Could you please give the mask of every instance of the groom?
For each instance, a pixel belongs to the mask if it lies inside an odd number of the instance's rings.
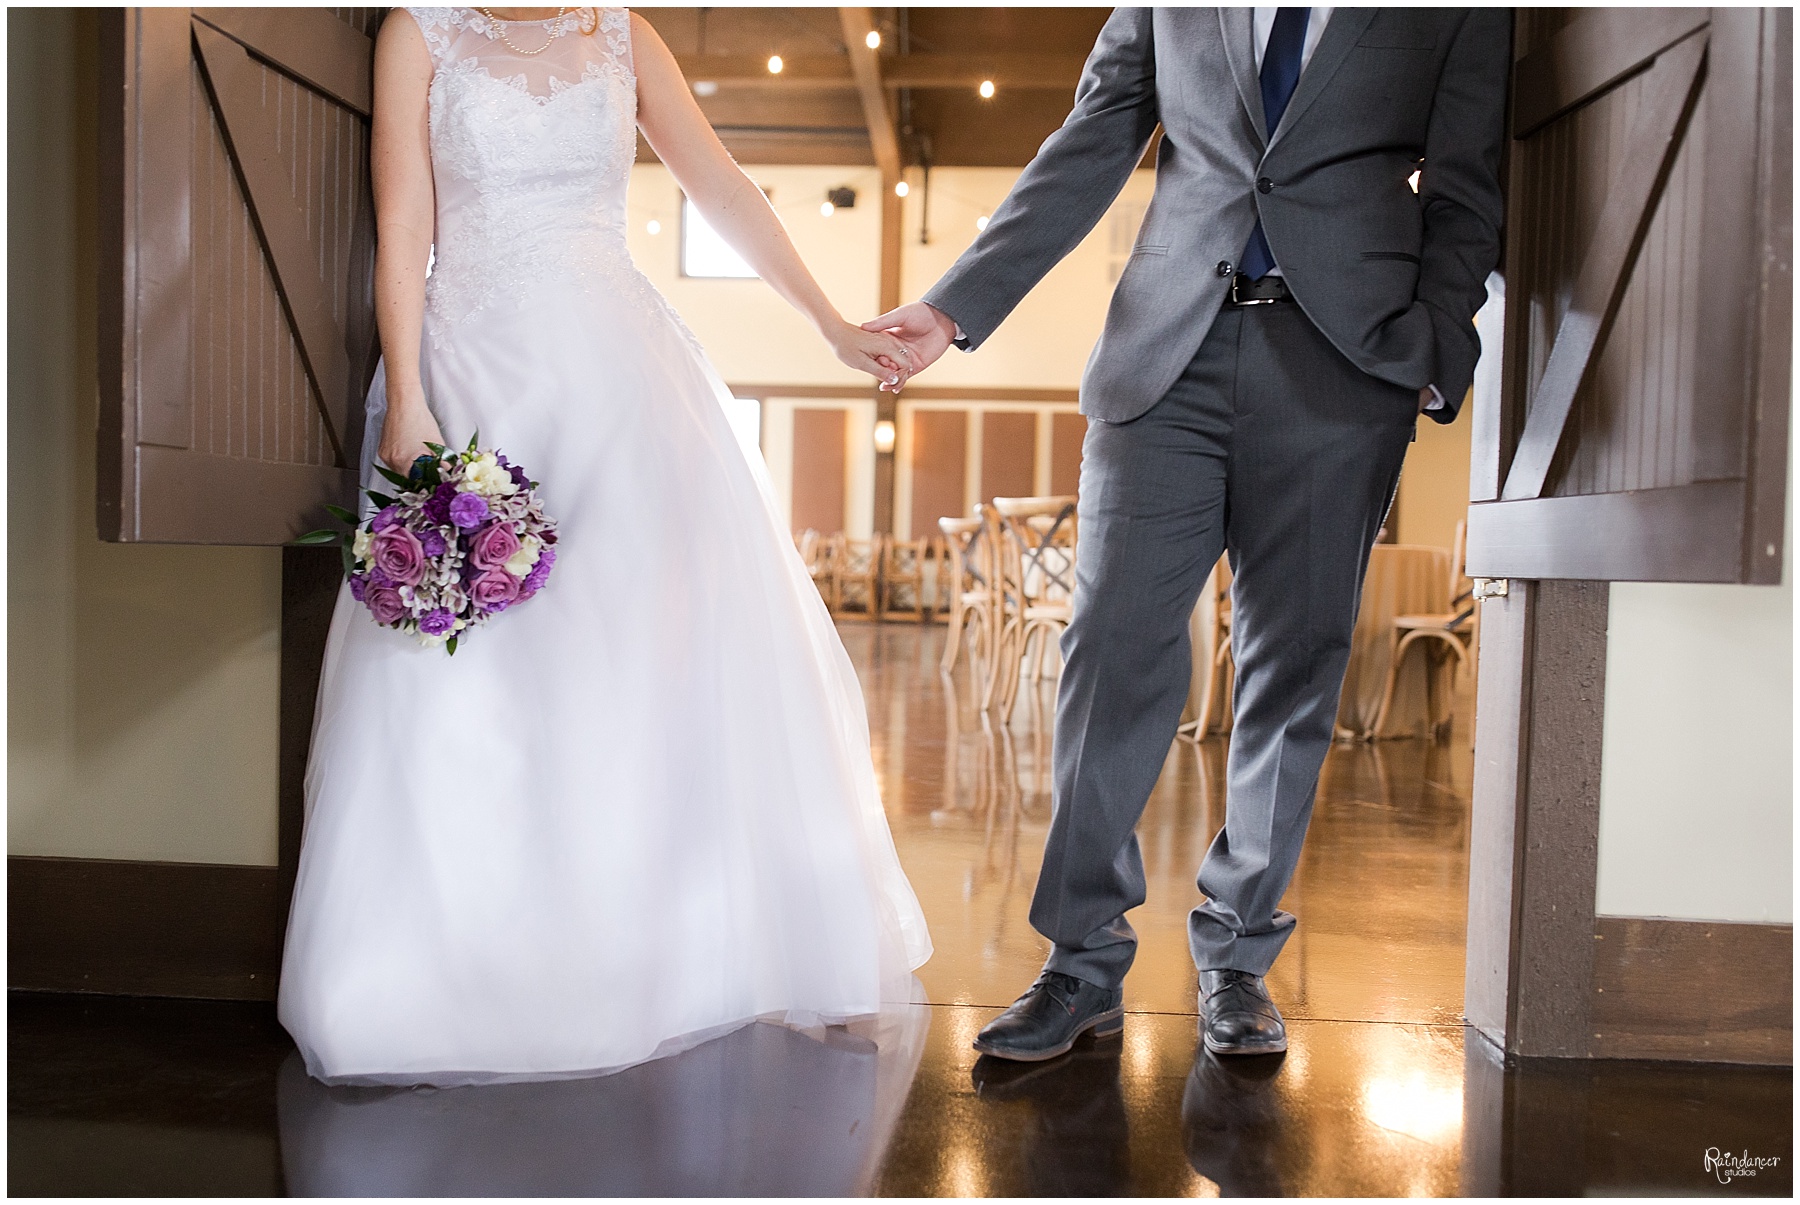
[[[1419,413],[1450,423],[1471,382],[1479,344],[1471,322],[1498,254],[1503,199],[1498,174],[1510,53],[1508,10],[1285,8],[1120,8],[1110,16],[1086,65],[1071,115],[1040,149],[982,235],[926,297],[867,324],[899,334],[920,369],[954,345],[977,348],[1037,282],[1097,224],[1162,125],[1155,194],[1082,383],[1082,410],[1089,416],[1079,502],[1081,549],[1056,717],[1054,813],[1030,920],[1055,945],[1040,978],[974,1042],[983,1054],[1029,1062],[1063,1054],[1081,1033],[1116,1034],[1123,1028],[1122,983],[1137,946],[1125,913],[1146,899],[1136,827],[1180,718],[1190,674],[1187,618],[1222,549],[1233,560],[1236,683],[1226,819],[1198,874],[1205,900],[1188,918],[1205,1047],[1221,1055],[1284,1051],[1286,1028],[1262,981],[1296,923],[1278,904],[1297,865],[1334,719],[1369,551],[1386,514]]]

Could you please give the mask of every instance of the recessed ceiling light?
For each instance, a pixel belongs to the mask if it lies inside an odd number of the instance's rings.
[[[772,74],[780,74],[785,66],[781,55],[771,55],[767,62],[767,69]]]
[[[872,30],[866,34],[865,42],[866,46],[872,50],[880,49],[881,41],[881,34],[877,31]]]
[[[820,213],[822,217],[830,218],[834,213],[836,208],[830,200],[822,203],[820,207]]]
[[[903,180],[897,182],[894,187],[894,191],[897,196],[903,198],[909,194],[910,190],[909,183]]]
[[[654,236],[660,233],[661,229],[661,224],[658,220],[652,219],[647,223],[646,228],[647,233]]]
[[[984,99],[990,99],[994,97],[996,90],[993,80],[984,80],[980,85],[978,90],[980,95]]]
[[[978,231],[985,231],[989,223],[989,219],[988,215],[979,215],[976,220],[976,224]]]

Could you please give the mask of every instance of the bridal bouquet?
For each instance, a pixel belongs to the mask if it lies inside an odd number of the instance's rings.
[[[496,451],[478,449],[478,434],[463,452],[449,452],[441,445],[429,444],[432,455],[419,457],[404,476],[377,465],[378,472],[397,489],[394,495],[365,490],[379,510],[365,522],[343,507],[329,506],[330,513],[351,526],[351,532],[316,531],[300,538],[299,544],[339,544],[352,595],[381,625],[415,634],[422,644],[455,653],[460,639],[493,616],[530,599],[543,587],[556,561],[556,524],[545,512],[523,470]]]

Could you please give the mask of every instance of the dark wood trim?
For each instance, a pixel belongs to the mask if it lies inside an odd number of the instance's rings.
[[[333,312],[333,289],[322,274],[308,220],[294,199],[284,147],[261,99],[261,69],[241,46],[204,23],[191,23],[194,45],[225,142],[265,255],[338,464],[347,464],[343,434],[348,430],[351,369],[342,327]]]
[[[275,867],[13,856],[8,858],[8,984],[10,988],[223,999],[273,1000],[276,993],[287,906]]]
[[[1595,1057],[1793,1065],[1793,929],[1791,925],[1701,922],[1646,918],[1599,917],[1595,923],[1591,1054]]]
[[[1471,504],[1468,517],[1467,565],[1471,575],[1494,578],[1630,580],[1701,582],[1739,582],[1740,578],[1740,534],[1744,520],[1744,481],[1707,482],[1663,489]]]
[[[126,319],[134,281],[126,249],[130,236],[127,170],[125,159],[128,96],[127,17],[122,9],[102,9],[98,14],[99,103],[97,117],[97,344],[98,408],[96,462],[96,533],[101,540],[123,539],[126,448],[136,443],[133,434],[124,430],[126,381],[125,348],[129,329]]]
[[[1592,242],[1587,247],[1566,313],[1560,322],[1547,361],[1526,411],[1527,419],[1501,492],[1506,501],[1540,497],[1576,398],[1593,370],[1596,353],[1606,340],[1667,178],[1685,137],[1702,82],[1707,39],[1698,32],[1658,57],[1625,139],[1634,150],[1610,185]]]
[[[1712,15],[1708,8],[1603,8],[1586,11],[1541,48],[1527,55],[1516,64],[1512,120],[1514,138],[1524,138],[1576,106],[1624,81],[1665,49],[1708,23]]]
[[[1593,938],[1609,585],[1593,581],[1515,582],[1512,594],[1484,602],[1471,843],[1465,1010],[1469,1022],[1511,1057],[1584,1057],[1588,1052],[1593,975]]]
[[[135,539],[147,542],[243,545],[283,544],[307,531],[328,525],[332,521],[322,507],[327,500],[349,505],[354,497],[356,475],[353,469],[259,461],[148,446],[137,449],[138,478],[142,485]]]
[[[196,18],[234,40],[260,58],[314,90],[328,96],[366,118],[372,116],[372,70],[373,40],[326,9],[198,8],[191,11]]]

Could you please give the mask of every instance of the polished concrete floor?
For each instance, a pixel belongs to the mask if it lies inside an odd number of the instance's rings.
[[[10,1000],[8,1190],[15,1195],[1322,1195],[1791,1194],[1792,1088],[1788,1070],[1609,1063],[1502,1068],[1460,1020],[1469,756],[1463,739],[1336,748],[1327,763],[1307,852],[1286,904],[1301,923],[1270,980],[1293,1037],[1286,1057],[1222,1062],[1195,1052],[1194,979],[1182,937],[1195,866],[1222,817],[1222,745],[1174,745],[1141,828],[1151,900],[1132,917],[1144,943],[1128,988],[1124,1040],[1080,1045],[1067,1059],[1024,1068],[975,1058],[969,1038],[1030,981],[1045,953],[1025,914],[1050,810],[1048,692],[1026,693],[1009,729],[996,729],[970,703],[966,671],[947,684],[936,672],[942,629],[844,624],[843,635],[866,686],[878,770],[900,854],[925,906],[938,950],[919,975],[918,1002],[821,1039],[757,1025],[683,1055],[599,1080],[439,1091],[326,1089],[306,1078],[268,1006],[13,994]],[[1754,1178],[1723,1185],[1703,1165],[1707,1148],[1780,1158]]]

